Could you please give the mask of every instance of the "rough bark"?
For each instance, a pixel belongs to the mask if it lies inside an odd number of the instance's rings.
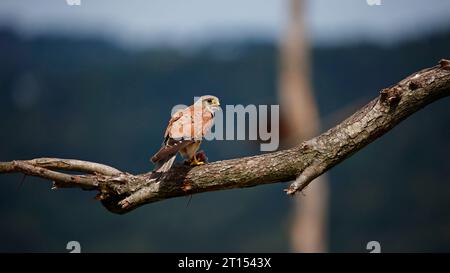
[[[55,188],[74,187],[100,191],[98,197],[109,210],[116,213],[124,213],[144,204],[175,197],[216,190],[250,187],[264,184],[289,181],[299,178],[286,189],[287,194],[293,194],[304,189],[312,180],[384,134],[410,115],[431,103],[450,94],[450,60],[441,60],[437,66],[417,72],[396,84],[380,91],[380,95],[344,121],[324,133],[293,148],[281,151],[254,156],[221,161],[191,168],[187,166],[176,166],[164,175],[149,172],[144,174],[135,175],[119,171],[114,168],[101,164],[77,160],[47,158],[30,160],[19,160],[8,162],[0,162],[0,173],[8,173],[17,172],[52,180]],[[79,171],[87,174],[78,175],[63,173],[59,171]]]

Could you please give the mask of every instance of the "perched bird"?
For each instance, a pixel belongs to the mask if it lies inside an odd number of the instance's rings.
[[[156,165],[154,171],[157,172],[167,172],[173,164],[178,152],[185,158],[187,163],[193,166],[204,164],[203,160],[199,159],[196,153],[200,145],[203,138],[209,131],[213,125],[215,111],[220,110],[220,103],[217,97],[209,95],[205,95],[200,97],[194,104],[173,114],[170,120],[164,135],[164,141],[162,146],[158,152],[150,159]]]

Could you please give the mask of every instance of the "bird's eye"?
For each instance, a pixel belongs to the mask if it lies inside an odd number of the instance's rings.
[[[208,99],[207,101],[208,103],[212,103],[212,99]]]

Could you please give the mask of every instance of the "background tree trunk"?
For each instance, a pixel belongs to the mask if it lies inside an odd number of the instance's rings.
[[[310,77],[310,49],[306,32],[305,13],[305,2],[301,0],[289,0],[287,26],[284,34],[281,39],[280,48],[279,93],[281,116],[284,135],[283,143],[290,147],[295,145],[318,134],[320,127],[319,114],[312,89]],[[326,230],[327,222],[328,188],[327,178],[323,175],[317,179],[320,183],[315,183],[305,192],[306,196],[296,196],[291,231],[291,243],[293,252],[325,252],[327,248]]]

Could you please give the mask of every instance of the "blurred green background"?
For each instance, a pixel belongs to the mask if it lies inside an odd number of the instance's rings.
[[[26,37],[9,24],[0,28],[0,161],[41,157],[75,158],[104,163],[132,173],[146,172],[152,168],[149,158],[159,147],[172,107],[176,104],[191,104],[193,95],[212,94],[218,96],[223,104],[277,104],[277,43],[272,39],[246,38],[210,41],[185,49],[160,44],[136,48],[125,47],[110,38],[49,33]],[[246,189],[230,190],[194,195],[188,207],[188,198],[176,198],[144,206],[126,215],[115,215],[107,211],[94,198],[95,193],[74,189],[52,191],[50,182],[28,176],[20,189],[20,174],[0,175],[0,252],[65,252],[67,241],[80,241],[83,252],[155,252],[202,251],[231,252],[289,252],[289,227],[293,201],[282,193],[286,184],[275,184]],[[366,243],[373,240],[380,241],[383,252],[450,251],[450,100],[445,98],[418,112],[378,140],[330,171],[329,252],[366,252]],[[435,65],[442,58],[450,58],[450,28],[444,27],[393,43],[377,43],[369,39],[331,44],[313,44],[312,59],[314,89],[326,130],[377,95],[380,90],[423,68]],[[211,161],[260,153],[258,143],[243,141],[213,141],[202,144]]]

